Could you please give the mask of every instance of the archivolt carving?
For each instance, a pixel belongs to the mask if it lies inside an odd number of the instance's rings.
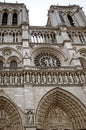
[[[10,100],[5,97],[1,95],[4,95],[2,94],[1,93],[0,91],[0,129],[10,130],[8,129],[12,130],[16,130],[14,129],[18,130],[22,130],[23,129],[22,124],[21,118],[19,113],[15,106],[12,102],[8,101]]]
[[[18,64],[20,61],[19,57],[15,56],[12,56],[8,58],[7,61],[8,63],[14,60],[14,62],[15,60]]]
[[[1,61],[5,63],[6,59],[4,58],[6,57],[0,56],[0,61]]]
[[[86,109],[84,105],[74,96],[66,91],[59,88],[56,88],[52,90],[45,95],[41,100],[38,106],[36,114],[36,124],[38,129],[52,130],[55,129],[62,130],[66,129],[75,130],[86,129]]]

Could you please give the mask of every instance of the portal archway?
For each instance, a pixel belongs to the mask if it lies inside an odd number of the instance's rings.
[[[41,100],[38,106],[36,114],[36,124],[38,129],[43,130],[83,130],[81,129],[86,130],[86,108],[75,96],[68,92],[64,90],[59,88],[56,88],[52,90],[47,93]]]
[[[2,96],[0,96],[0,130],[23,130],[23,128],[21,118],[19,113],[17,109],[13,103],[11,102],[6,98]]]

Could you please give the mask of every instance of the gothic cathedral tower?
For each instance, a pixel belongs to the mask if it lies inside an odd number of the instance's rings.
[[[27,8],[24,4],[12,3],[0,3],[0,130],[86,130],[86,17],[82,10],[82,8],[76,5],[68,6],[51,6],[48,12],[48,16],[47,25],[43,27],[39,26],[31,26],[29,23],[29,16]]]

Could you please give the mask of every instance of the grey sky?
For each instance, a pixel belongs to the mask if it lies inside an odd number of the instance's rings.
[[[47,19],[47,15],[50,5],[58,5],[56,4],[61,5],[70,5],[68,4],[72,5],[76,4],[77,5],[81,5],[79,6],[83,7],[83,9],[85,12],[86,15],[86,0],[10,0],[5,0],[5,2],[10,2],[8,3],[12,2],[10,3],[16,3],[16,2],[17,1],[17,3],[21,3],[25,3],[25,4],[29,11],[29,17],[30,25],[34,25],[35,27],[35,25],[39,26],[42,25],[40,26],[46,25]],[[4,0],[0,0],[0,2],[4,2]]]

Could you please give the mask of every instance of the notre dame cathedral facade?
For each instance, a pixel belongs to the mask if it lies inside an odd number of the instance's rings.
[[[82,10],[82,8],[76,5],[64,6],[58,6],[52,5],[48,12],[48,18],[46,26],[30,26],[29,21],[29,17],[27,8],[24,4],[12,3],[0,3],[0,130],[86,130],[86,19],[85,15]]]

